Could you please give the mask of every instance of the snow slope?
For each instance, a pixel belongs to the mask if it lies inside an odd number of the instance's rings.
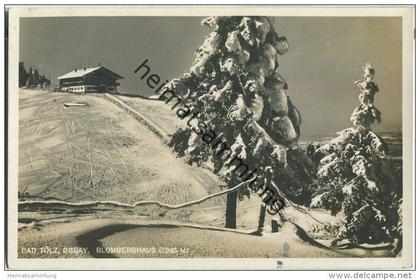
[[[113,200],[129,203],[144,199],[158,199],[168,203],[180,203],[205,196],[216,179],[204,180],[191,172],[189,167],[180,159],[176,158],[169,148],[164,145],[158,137],[124,111],[100,96],[90,95],[78,95],[66,93],[51,93],[29,90],[21,90],[19,97],[20,114],[19,119],[20,132],[19,147],[19,192],[40,198],[52,197],[57,199],[75,202],[89,200]],[[65,108],[64,103],[85,103],[89,106]]]

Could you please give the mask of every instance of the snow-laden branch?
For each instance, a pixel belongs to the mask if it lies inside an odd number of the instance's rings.
[[[81,208],[86,207],[97,207],[101,205],[118,207],[125,208],[135,208],[140,206],[155,205],[171,210],[182,209],[180,208],[189,207],[198,204],[215,197],[230,193],[237,190],[242,187],[247,183],[251,182],[251,180],[247,180],[249,181],[244,181],[236,185],[235,187],[228,189],[215,193],[209,195],[196,200],[179,204],[174,205],[168,204],[158,201],[139,201],[132,204],[125,203],[114,201],[97,201],[75,202],[71,202],[56,200],[27,200],[18,202],[18,206],[26,207],[43,206],[56,206]],[[317,222],[321,224],[325,224],[312,216],[309,212],[302,209],[293,203],[282,193],[277,185],[272,181],[272,185],[275,189],[279,195],[286,199],[287,202],[294,208],[300,212],[309,216]]]
[[[97,201],[75,202],[71,202],[56,200],[27,200],[18,202],[18,206],[56,206],[79,207],[96,207],[100,205],[111,206],[125,208],[135,208],[141,206],[153,205],[157,205],[163,208],[173,210],[192,206],[203,202],[212,198],[226,194],[237,190],[247,183],[252,180],[247,180],[249,181],[244,181],[236,185],[235,187],[228,189],[215,193],[209,195],[196,200],[179,204],[173,205],[154,200],[144,201],[139,201],[132,204],[125,203],[114,201]]]
[[[303,209],[298,205],[295,204],[285,196],[283,192],[281,192],[280,188],[273,182],[271,182],[272,185],[278,193],[278,195],[279,195],[285,199],[293,208],[302,213],[307,215],[317,222],[321,224],[326,225],[326,224],[320,221],[309,213],[307,210]]]

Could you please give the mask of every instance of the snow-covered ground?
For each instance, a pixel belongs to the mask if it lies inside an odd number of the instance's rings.
[[[108,200],[130,203],[141,200],[153,199],[172,204],[189,201],[220,191],[218,179],[206,170],[189,166],[181,159],[176,157],[160,138],[125,111],[100,95],[80,95],[30,90],[21,90],[19,97],[20,112],[19,117],[20,134],[19,145],[19,184],[20,200],[31,199],[56,199],[75,202],[98,200]],[[221,196],[192,207],[179,210],[170,211],[154,206],[141,207],[134,209],[116,209],[110,206],[95,208],[37,207],[21,208],[19,214],[19,248],[30,246],[41,246],[82,247],[88,244],[113,247],[124,246],[146,246],[167,247],[171,244],[192,248],[187,257],[338,257],[349,254],[356,256],[374,256],[389,255],[388,249],[376,250],[360,248],[345,249],[336,252],[322,245],[328,245],[331,239],[324,227],[338,222],[340,217],[333,217],[323,210],[300,211],[292,207],[285,208],[285,215],[289,221],[285,223],[279,233],[270,233],[270,218],[267,214],[265,230],[263,236],[245,234],[256,229],[261,199],[253,196],[238,203],[237,216],[238,232],[223,231],[224,221],[225,197]],[[149,118],[164,131],[171,134],[177,126],[185,125],[165,103],[139,98],[119,96],[122,101]],[[89,251],[67,255],[67,257],[99,257]],[[28,256],[19,251],[20,257],[64,257],[45,254]],[[193,227],[192,225],[212,226],[220,230]],[[89,105],[85,106],[65,107],[68,103]],[[284,251],[285,241],[289,249],[286,256]],[[175,254],[165,257],[183,257]]]

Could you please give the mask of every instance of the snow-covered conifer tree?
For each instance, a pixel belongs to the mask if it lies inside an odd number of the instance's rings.
[[[187,157],[188,163],[208,166],[221,177],[230,189],[242,181],[251,180],[255,177],[254,184],[249,186],[257,191],[262,184],[280,200],[279,196],[286,196],[292,200],[299,200],[302,191],[310,180],[309,162],[297,148],[297,143],[300,133],[301,116],[286,93],[287,85],[285,80],[277,71],[279,67],[277,57],[286,53],[289,46],[285,37],[278,36],[273,27],[273,19],[260,16],[236,16],[232,17],[210,17],[203,20],[202,24],[213,30],[198,49],[194,63],[189,72],[169,82],[162,90],[160,96],[168,102],[179,101],[174,94],[182,101],[183,109],[178,109],[177,113],[180,118],[187,120],[190,127],[178,130],[172,137],[170,144],[179,155]],[[250,190],[245,187],[228,194],[226,208],[226,227],[236,228],[236,200],[250,195]],[[275,207],[281,208],[284,200]],[[239,166],[241,162],[249,167]]]
[[[327,208],[334,215],[344,210],[345,220],[341,232],[336,241],[347,239],[355,243],[370,243],[390,241],[398,237],[398,228],[399,216],[398,211],[401,195],[401,184],[394,175],[386,156],[387,152],[387,146],[382,138],[373,132],[371,126],[375,121],[381,123],[381,115],[379,111],[374,105],[374,98],[379,90],[374,80],[375,71],[368,62],[363,68],[364,72],[363,79],[354,83],[360,91],[359,96],[360,105],[353,111],[350,119],[354,126],[339,132],[337,137],[318,149],[317,152],[324,155],[320,162],[318,172],[320,191],[312,200],[311,206]]]

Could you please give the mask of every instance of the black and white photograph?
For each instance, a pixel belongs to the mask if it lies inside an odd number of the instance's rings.
[[[7,258],[11,269],[172,269],[249,270],[326,269],[410,269],[414,261],[413,101],[414,95],[413,78],[414,6],[393,7],[295,7],[287,6],[189,7],[105,6],[96,8],[79,6],[41,7],[9,7],[8,75],[7,86],[8,109]],[[104,259],[112,259],[112,265],[105,265]]]

